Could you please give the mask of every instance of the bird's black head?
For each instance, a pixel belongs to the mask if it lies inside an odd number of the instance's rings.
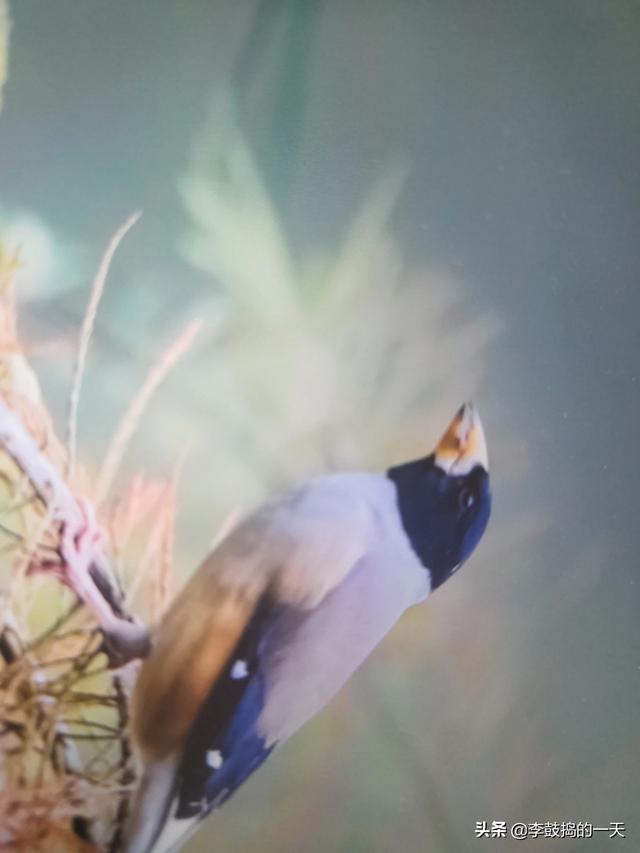
[[[465,404],[458,412],[433,453],[428,457],[391,468],[387,474],[396,486],[399,511],[403,526],[413,549],[430,572],[432,590],[440,585],[467,560],[480,540],[488,523],[491,504],[486,443],[481,423],[476,410],[471,404]]]

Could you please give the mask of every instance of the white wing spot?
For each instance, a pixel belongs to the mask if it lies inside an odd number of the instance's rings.
[[[249,673],[247,661],[242,659],[239,659],[234,662],[230,675],[233,680],[239,680],[248,677]]]
[[[214,770],[218,769],[222,766],[223,762],[223,758],[222,753],[218,750],[211,750],[206,753],[206,762],[208,766]]]

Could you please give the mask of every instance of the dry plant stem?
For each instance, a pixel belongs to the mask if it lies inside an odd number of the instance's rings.
[[[145,654],[148,650],[148,633],[144,627],[134,623],[122,610],[111,577],[103,547],[104,535],[98,525],[91,504],[87,501],[77,501],[53,464],[41,452],[21,422],[2,399],[0,399],[0,443],[27,477],[46,508],[51,522],[60,524],[61,536],[59,551],[61,563],[52,567],[91,612],[105,635],[107,653],[113,663],[120,664]]]
[[[89,302],[86,309],[80,334],[69,405],[67,433],[67,441],[68,453],[66,474],[69,479],[72,475],[75,463],[77,422],[77,418],[81,387],[87,355],[99,304],[104,288],[111,261],[121,241],[134,224],[139,220],[141,213],[137,212],[128,217],[115,233],[112,238],[102,259],[92,287]]]
[[[133,398],[129,407],[122,419],[110,444],[98,480],[96,501],[98,506],[106,496],[115,477],[127,446],[138,426],[145,408],[151,397],[173,366],[187,351],[191,346],[202,325],[201,321],[195,320],[188,325],[169,348],[151,368],[142,386]]]
[[[108,853],[118,853],[123,842],[125,826],[129,817],[130,803],[130,790],[135,778],[132,766],[133,753],[128,738],[122,738],[119,745],[120,751],[119,768],[119,782],[122,787],[115,820],[115,828],[108,849]],[[126,731],[129,724],[129,714],[126,693],[120,678],[116,675],[114,682],[118,715],[118,723],[121,731]]]

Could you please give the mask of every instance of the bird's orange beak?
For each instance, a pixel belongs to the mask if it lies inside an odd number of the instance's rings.
[[[483,428],[477,409],[470,403],[465,403],[457,413],[440,440],[434,452],[435,458],[435,464],[448,474],[458,476],[469,473],[474,467],[478,465],[488,472],[489,468],[487,446]]]

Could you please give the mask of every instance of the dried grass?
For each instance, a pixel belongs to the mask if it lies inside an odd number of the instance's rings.
[[[107,451],[104,463],[98,477],[97,492],[97,502],[101,503],[107,494],[113,482],[127,447],[139,425],[148,402],[176,363],[190,348],[201,327],[201,322],[197,320],[191,322],[151,368],[139,391],[135,394],[116,431]]]
[[[119,671],[110,670],[102,634],[91,615],[59,580],[69,582],[60,563],[62,527],[45,500],[9,454],[0,452],[0,811],[0,851],[62,851],[117,850],[128,811],[128,801],[137,773],[129,739],[127,693],[135,677],[136,661]],[[99,477],[75,464],[76,423],[81,384],[97,308],[113,253],[137,217],[130,217],[112,239],[96,277],[82,327],[69,410],[68,447],[59,442],[18,338],[14,285],[18,256],[0,253],[0,395],[36,443],[42,455],[61,470],[67,464],[67,485],[74,498],[106,497],[131,435],[139,426],[147,401],[175,362],[187,350],[197,330],[193,323],[154,366],[119,426]],[[106,534],[107,549],[127,606],[138,597],[148,603],[147,619],[155,619],[166,609],[171,589],[178,470],[169,481],[148,480],[136,474],[120,495],[103,504],[99,521]],[[135,575],[127,576],[126,565],[137,565]]]
[[[67,477],[72,476],[75,463],[77,419],[81,388],[89,346],[99,305],[105,285],[111,262],[118,247],[126,234],[140,218],[141,213],[137,212],[128,217],[115,233],[112,238],[102,259],[92,286],[89,300],[85,313],[80,334],[73,380],[69,403],[69,411],[67,429],[67,442],[68,452]]]

